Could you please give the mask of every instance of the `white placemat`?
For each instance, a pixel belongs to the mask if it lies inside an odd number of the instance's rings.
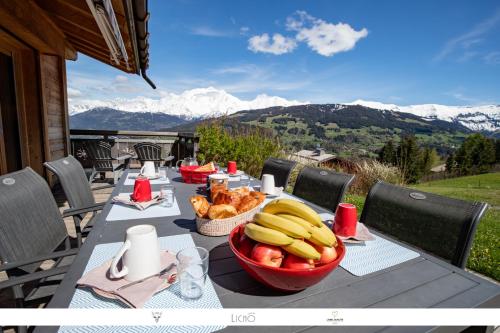
[[[359,276],[370,274],[415,258],[420,257],[419,253],[385,239],[374,234],[375,240],[357,244],[350,244],[344,243],[346,247],[346,255],[339,265],[354,275]]]
[[[127,177],[123,185],[127,186],[134,185],[135,181],[135,180],[139,174],[140,173],[128,173]],[[152,185],[163,184],[167,184],[167,181],[166,181],[159,178],[157,179],[150,180],[150,184]]]
[[[117,203],[113,203],[111,209],[106,218],[106,221],[128,220],[133,219],[154,218],[158,217],[171,216],[177,216],[181,214],[176,198],[172,207],[164,207],[159,204],[158,205],[154,205],[142,211],[132,206],[128,206],[123,204]],[[132,193],[120,193],[120,195],[129,195]],[[159,192],[153,192],[152,195],[154,196],[159,194]]]
[[[144,308],[160,308],[164,309],[175,308],[190,308],[197,309],[210,308],[223,309],[220,301],[213,287],[211,280],[207,276],[207,280],[203,295],[200,299],[191,301],[185,301],[180,298],[179,282],[173,285],[167,289],[155,295],[145,304]],[[158,327],[96,327],[98,326],[84,327],[64,326],[59,329],[59,332],[71,333],[84,332],[119,332],[123,333],[134,332],[181,332],[185,333],[190,332],[212,332],[224,328],[224,326],[203,326],[181,327],[177,326],[173,327],[166,326]],[[68,308],[102,308],[111,309],[126,308],[121,302],[103,298],[94,294],[88,289],[77,288]],[[85,273],[109,260],[116,254],[123,244],[122,242],[97,245],[94,249],[84,272]],[[191,235],[187,234],[182,235],[168,236],[159,238],[160,248],[177,252],[182,249],[195,246]]]

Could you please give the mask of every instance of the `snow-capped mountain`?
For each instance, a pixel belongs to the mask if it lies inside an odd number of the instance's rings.
[[[428,104],[416,105],[400,106],[393,104],[386,104],[378,102],[361,100],[357,100],[346,104],[355,105],[360,105],[381,110],[388,110],[402,112],[411,113],[428,120],[437,119],[452,122],[457,122],[470,129],[476,131],[493,131],[500,130],[500,105],[465,106],[450,106],[435,104]]]
[[[306,104],[310,102],[302,102],[294,100],[288,100],[277,96],[259,95],[254,100],[242,100],[224,91],[211,87],[206,88],[199,88],[185,91],[181,94],[165,93],[159,98],[138,97],[131,99],[118,98],[110,100],[101,100],[69,99],[69,112],[71,116],[98,107],[106,107],[121,111],[138,112],[159,112],[170,115],[178,116],[187,119],[211,117],[234,113],[241,110],[247,110],[260,109],[275,106],[288,106]]]

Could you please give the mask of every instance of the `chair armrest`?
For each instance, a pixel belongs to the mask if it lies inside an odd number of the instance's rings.
[[[14,287],[14,286],[24,284],[28,282],[40,280],[40,279],[58,275],[66,273],[71,266],[61,266],[63,267],[58,267],[51,269],[46,270],[38,271],[34,273],[24,275],[16,277],[9,278],[8,280],[0,282],[0,290],[7,288]]]
[[[110,184],[106,185],[90,189],[93,191],[95,191],[108,188],[112,188],[116,186],[116,184]]]
[[[53,252],[48,254],[42,255],[24,260],[13,262],[7,263],[0,266],[0,271],[4,271],[8,270],[33,263],[51,259],[55,259],[59,258],[78,254],[79,248],[73,248],[68,250]]]
[[[94,212],[100,210],[102,210],[105,204],[106,203],[97,203],[97,204],[85,207],[71,208],[64,211],[63,210],[62,216],[63,218],[86,213],[90,212]]]
[[[112,159],[120,161],[129,159],[133,157],[133,156],[129,154],[125,154],[125,155],[118,156],[118,157]]]

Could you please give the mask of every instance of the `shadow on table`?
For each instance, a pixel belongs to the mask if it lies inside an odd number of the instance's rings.
[[[288,293],[274,290],[263,285],[250,276],[239,264],[234,254],[231,250],[228,243],[226,242],[213,248],[210,252],[209,276],[213,282],[223,288],[231,291],[237,293],[256,296],[281,296],[293,293],[294,292]]]
[[[174,223],[181,228],[188,230],[190,232],[196,232],[197,230],[196,225],[196,221],[193,219],[177,219],[173,221],[175,222]]]

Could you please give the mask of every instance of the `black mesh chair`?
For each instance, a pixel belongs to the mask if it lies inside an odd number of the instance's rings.
[[[70,207],[66,212],[79,212],[73,216],[78,241],[78,245],[82,243],[82,235],[87,234],[91,229],[96,212],[101,211],[105,203],[96,203],[92,191],[104,189],[105,188],[114,187],[114,185],[106,185],[91,189],[90,184],[86,177],[85,171],[79,161],[72,156],[70,156],[54,161],[44,163],[45,167],[56,175],[60,182]],[[81,222],[88,213],[93,213],[92,217],[82,231]]]
[[[337,205],[342,201],[346,191],[355,177],[354,175],[340,173],[313,167],[304,167],[299,174],[293,190],[293,194],[315,204],[335,212]]]
[[[274,176],[275,184],[276,187],[282,187],[286,189],[291,173],[297,162],[293,161],[275,158],[268,158],[265,162],[261,174],[261,180],[263,174],[270,174]]]
[[[396,186],[379,181],[371,189],[366,200],[360,221],[386,234],[391,235],[400,240],[420,248],[425,251],[442,258],[456,266],[464,268],[468,257],[477,225],[487,209],[487,204],[478,202],[469,202],[420,191],[413,189]]]
[[[168,162],[170,167],[173,160],[174,156],[170,155],[165,158],[162,158],[162,147],[156,144],[147,142],[143,142],[134,145],[134,150],[142,167],[145,161],[153,161],[156,167],[163,166]]]
[[[0,290],[11,288],[16,307],[36,306],[41,302],[46,303],[55,291],[63,273],[67,272],[74,255],[78,253],[78,248],[71,248],[70,239],[57,205],[45,180],[30,168],[26,168],[0,177],[0,272],[6,272],[8,279],[0,282]],[[51,268],[43,270],[39,269],[42,261],[50,259],[55,261]],[[26,331],[26,327],[21,327],[19,331]]]
[[[127,169],[130,163],[131,155],[127,154],[117,157],[112,157],[111,146],[108,142],[102,141],[93,140],[89,140],[84,143],[84,147],[88,154],[92,162],[93,167],[93,171],[89,181],[93,182],[96,174],[100,173],[102,179],[105,172],[113,172],[114,178],[115,183],[118,177],[118,172],[122,170]]]

